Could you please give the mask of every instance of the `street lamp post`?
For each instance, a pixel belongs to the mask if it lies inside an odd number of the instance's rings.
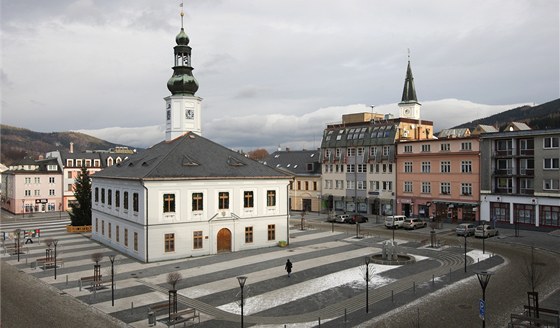
[[[465,230],[464,237],[464,271],[466,274],[467,270],[467,240],[468,234]]]
[[[483,250],[483,254],[485,254],[485,241],[486,237],[485,222],[483,222],[483,235],[482,242]]]
[[[245,282],[246,284],[247,277],[245,276],[241,276],[237,277],[240,286],[241,292],[241,305],[240,303],[241,309],[241,328],[245,327],[244,326],[244,297],[243,293]]]
[[[493,273],[492,272],[484,271],[477,271],[476,274],[482,289],[482,299],[480,309],[480,316],[482,320],[482,327],[485,328],[485,313],[486,309],[485,298],[485,290]]]
[[[366,280],[366,313],[369,313],[369,281],[370,279],[369,274],[370,266],[369,268],[370,262],[370,258],[366,256],[365,260]]]
[[[16,239],[16,250],[18,261],[19,263],[20,259],[20,239],[21,229],[16,229],[15,231]]]
[[[114,306],[114,261],[116,256],[115,254],[111,254],[110,253],[109,258],[111,262],[111,290],[112,302],[112,306]]]
[[[53,241],[54,249],[54,278],[56,281],[57,277],[57,248],[58,240],[54,239]]]

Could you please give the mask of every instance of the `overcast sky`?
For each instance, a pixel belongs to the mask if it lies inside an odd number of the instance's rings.
[[[339,122],[343,113],[369,111],[369,105],[376,105],[375,112],[397,114],[403,87],[409,50],[418,98],[422,105],[422,118],[434,121],[436,131],[524,104],[541,104],[560,97],[559,74],[559,2],[555,0],[376,1],[370,0],[186,0],[185,5],[185,29],[190,39],[194,74],[200,85],[197,95],[203,98],[203,136],[234,149],[274,148],[279,145],[296,149],[318,147],[325,124]],[[144,148],[164,139],[165,108],[163,98],[170,95],[165,85],[172,73],[174,39],[180,29],[179,0],[154,1],[150,0],[2,0],[1,5],[2,59],[0,76],[2,80],[2,123],[44,132],[76,130],[87,132],[111,141]]]

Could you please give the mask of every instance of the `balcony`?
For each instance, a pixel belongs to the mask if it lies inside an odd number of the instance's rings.
[[[530,188],[532,189],[525,188],[521,188],[519,191],[520,194],[529,195],[533,195],[534,193],[534,189]]]
[[[495,150],[494,156],[497,157],[509,157],[513,156],[513,149],[505,149],[503,150]]]
[[[534,176],[534,169],[530,168],[532,169],[524,168],[520,168],[519,173],[519,175],[524,176],[530,176],[530,177]]]
[[[494,175],[500,175],[511,176],[513,172],[513,170],[512,168],[508,168],[506,169],[497,169],[494,171]]]
[[[534,149],[520,149],[519,152],[519,156],[530,156],[530,157],[534,156]]]

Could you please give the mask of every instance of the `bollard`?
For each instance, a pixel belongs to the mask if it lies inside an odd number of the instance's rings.
[[[435,285],[435,277],[433,273],[432,278],[432,285]]]
[[[131,302],[131,314],[133,314],[133,302]]]
[[[80,278],[79,283],[79,291],[83,290],[82,289],[82,282]]]
[[[413,292],[415,295],[415,289],[416,285],[415,287],[415,281],[413,281]]]
[[[346,324],[347,320],[347,310],[345,307],[344,312],[344,321]]]
[[[321,326],[321,320],[319,316],[318,321],[318,327],[320,328]]]

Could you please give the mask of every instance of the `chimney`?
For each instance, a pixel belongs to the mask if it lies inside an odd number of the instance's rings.
[[[74,152],[74,143],[72,142],[70,142],[70,147],[69,152],[72,153]]]

